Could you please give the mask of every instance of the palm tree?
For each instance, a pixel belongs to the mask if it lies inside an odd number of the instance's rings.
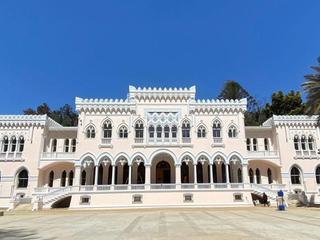
[[[317,73],[313,74],[309,74],[305,76],[306,82],[302,84],[302,86],[307,95],[306,102],[306,113],[310,115],[318,115],[319,117],[318,121],[320,124],[320,66],[312,66],[314,67],[310,67]],[[319,65],[320,63],[320,56],[318,59]]]

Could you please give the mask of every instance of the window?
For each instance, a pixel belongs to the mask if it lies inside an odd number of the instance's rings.
[[[294,147],[297,152],[299,149],[299,136],[295,135],[294,140]]]
[[[254,183],[254,174],[252,169],[250,167],[249,172],[249,177],[250,183]]]
[[[205,138],[206,136],[206,130],[204,126],[200,126],[198,129],[197,134],[198,138]]]
[[[54,177],[54,173],[52,170],[49,174],[48,185],[49,187],[53,187]]]
[[[213,138],[220,138],[221,136],[221,125],[220,121],[216,120],[215,120],[213,124]]]
[[[2,153],[3,152],[7,152],[8,150],[9,145],[9,141],[7,136],[4,136],[3,141]]]
[[[164,129],[164,136],[165,138],[169,138],[170,133],[170,129],[169,126],[165,126]]]
[[[136,203],[142,203],[142,195],[138,194],[134,194],[136,195],[133,195],[133,201],[131,202]]]
[[[72,139],[71,144],[71,151],[74,152],[76,151],[76,139]]]
[[[251,151],[251,139],[249,138],[247,138],[246,143],[247,147],[247,151]]]
[[[193,202],[193,194],[188,193],[183,195],[184,199],[185,204],[186,203],[191,202]]]
[[[57,139],[53,139],[52,142],[51,150],[52,152],[56,152],[57,148]]]
[[[23,152],[24,148],[24,141],[25,143],[24,138],[23,136],[20,136],[19,139],[18,145],[19,144],[18,150],[19,152]]]
[[[291,183],[294,184],[301,184],[300,176],[300,172],[298,168],[296,167],[292,167],[290,174],[291,178]]]
[[[243,194],[239,193],[235,193],[234,196],[234,201],[243,201]]]
[[[143,138],[144,133],[143,135],[144,128],[143,123],[141,120],[138,120],[135,125],[135,138]]]
[[[89,126],[86,131],[86,137],[89,138],[95,138],[95,128],[93,126]]]
[[[10,142],[11,148],[11,152],[15,152],[16,150],[17,145],[17,141],[15,136],[12,136]]]
[[[303,135],[302,134],[301,141],[301,148],[303,151],[306,150],[306,137]]]
[[[80,204],[86,204],[84,205],[89,204],[90,204],[90,196],[81,196]]]
[[[177,128],[174,124],[174,126],[172,126],[171,130],[172,138],[177,138]]]
[[[264,138],[264,145],[265,151],[269,151],[269,142],[267,138]]]
[[[242,172],[241,168],[238,168],[238,173],[237,171],[238,179],[238,183],[242,183],[243,181],[242,176]]]
[[[267,171],[268,179],[268,183],[271,184],[273,183],[272,174],[272,172],[270,168],[269,167]]]
[[[320,184],[320,167],[319,165],[316,169],[316,180],[317,184]]]
[[[69,152],[69,139],[65,139],[64,144],[64,152]]]
[[[310,135],[308,138],[308,147],[310,151],[313,151],[315,149],[314,145],[314,141],[313,136]]]
[[[86,172],[87,171],[83,170],[81,176],[81,185],[85,185],[86,183]]]
[[[236,127],[232,125],[233,126],[229,127],[228,134],[229,138],[236,138],[237,136],[237,131]]]
[[[73,184],[74,172],[71,170],[69,173],[68,181],[68,185],[71,186],[73,186]]]
[[[128,130],[126,126],[121,126],[119,130],[119,137],[122,138],[128,138]]]
[[[157,126],[156,130],[157,138],[161,138],[162,136],[162,128],[159,124],[159,126]]]
[[[259,168],[257,168],[256,171],[256,182],[257,184],[261,184],[261,176]]]
[[[150,125],[149,128],[149,138],[154,138],[154,132],[155,130],[153,125]]]
[[[253,140],[253,151],[257,151],[258,149],[257,140],[255,137]]]
[[[61,177],[61,181],[60,185],[61,187],[65,187],[66,185],[66,171],[63,171]]]
[[[111,122],[107,120],[103,125],[103,138],[111,138],[112,136],[112,127]]]
[[[25,170],[21,170],[18,175],[18,180],[17,187],[20,188],[27,188],[28,186],[28,171],[24,169]]]
[[[188,121],[184,121],[182,125],[182,137],[185,138],[190,138],[190,123]]]

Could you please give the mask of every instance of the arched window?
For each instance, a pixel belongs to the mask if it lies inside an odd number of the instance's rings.
[[[264,145],[265,151],[269,151],[269,140],[266,138],[264,138]]]
[[[172,126],[171,130],[172,138],[177,138],[177,128],[174,124],[174,126]]]
[[[15,152],[16,150],[17,144],[17,140],[15,136],[12,136],[10,142],[11,148],[11,152]]]
[[[273,183],[272,172],[270,168],[269,167],[267,171],[268,179],[268,183],[271,184]]]
[[[303,151],[308,149],[305,147],[307,147],[306,144],[306,139],[305,135],[302,135],[301,138],[301,148]]]
[[[53,139],[52,142],[51,150],[52,152],[56,152],[57,148],[57,139]]]
[[[9,141],[7,136],[4,136],[3,139],[3,143],[2,152],[7,152],[8,150],[9,145]]]
[[[247,147],[247,151],[251,151],[251,139],[249,138],[247,138],[246,143]]]
[[[170,129],[169,126],[166,125],[164,128],[164,138],[169,138],[170,133]]]
[[[190,138],[190,123],[186,120],[185,120],[182,125],[182,138]]]
[[[109,140],[112,136],[112,125],[110,121],[108,119],[103,125],[103,138],[108,138]]]
[[[49,187],[53,187],[54,177],[54,173],[52,170],[49,174],[48,185]]]
[[[149,138],[154,138],[154,133],[155,129],[153,125],[150,125],[149,128]]]
[[[242,183],[243,181],[242,176],[242,172],[241,168],[238,168],[237,176],[238,174],[237,178],[238,176],[238,183]]]
[[[75,152],[76,150],[76,139],[72,139],[71,144],[71,148],[72,152]]]
[[[141,138],[139,139],[143,138],[144,133],[143,135],[144,128],[143,123],[141,120],[138,120],[135,125],[135,138]]]
[[[300,173],[299,169],[296,167],[292,167],[290,174],[291,178],[291,183],[294,184],[301,184]]]
[[[206,130],[204,126],[200,126],[199,128],[198,126],[197,134],[198,138],[205,138],[206,136]]]
[[[299,141],[300,143],[299,137],[300,136],[296,135],[294,137],[294,147],[297,152],[300,148],[300,147],[299,144],[300,146]]]
[[[17,187],[20,188],[27,188],[28,186],[28,171],[25,169],[24,169],[20,171],[18,175],[18,180]]]
[[[86,137],[89,138],[95,138],[96,133],[95,132],[95,128],[92,126],[88,126],[90,127],[87,127],[86,133]]]
[[[63,171],[61,177],[61,181],[60,185],[61,187],[65,187],[66,185],[66,175],[67,177],[66,171]]]
[[[236,138],[237,136],[237,130],[235,126],[233,125],[229,127],[228,134],[229,138]]]
[[[86,172],[84,169],[81,174],[81,185],[86,185]]]
[[[258,149],[257,139],[255,138],[253,138],[253,151],[257,151]]]
[[[257,168],[256,171],[256,182],[257,184],[261,184],[261,176],[259,168]]]
[[[25,141],[23,136],[20,136],[19,139],[18,143],[19,147],[18,148],[19,152],[23,152],[24,148],[24,145]]]
[[[316,175],[315,173],[316,177],[316,180],[317,184],[320,184],[320,167],[319,165],[316,169]]]
[[[311,134],[308,138],[308,147],[310,151],[311,151],[315,150],[314,143],[314,139],[312,135]]]
[[[122,138],[128,138],[128,130],[126,126],[121,126],[119,130],[119,137]]]
[[[159,124],[156,129],[157,138],[161,138],[162,136],[162,128]]]
[[[213,124],[213,129],[212,127],[213,133],[213,138],[221,138],[221,124],[219,120],[215,120]]]
[[[252,169],[250,167],[249,172],[249,177],[250,183],[254,183],[254,173]]]
[[[69,172],[68,181],[68,186],[73,186],[73,183],[74,173],[72,170]]]
[[[64,142],[64,152],[69,152],[69,139],[65,139]]]

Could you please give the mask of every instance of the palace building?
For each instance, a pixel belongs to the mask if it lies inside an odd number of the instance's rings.
[[[106,208],[231,206],[253,206],[252,195],[261,195],[264,191],[273,202],[279,189],[283,190],[287,195],[304,192],[309,202],[320,203],[319,191],[320,187],[320,157],[317,147],[320,143],[320,134],[316,116],[274,116],[259,126],[245,126],[244,119],[247,103],[246,99],[236,100],[196,100],[196,88],[137,88],[130,86],[127,98],[123,100],[113,99],[85,99],[76,97],[75,103],[79,118],[77,127],[64,127],[45,115],[0,115],[0,207],[11,209],[27,203],[35,210],[44,208],[67,207],[71,209],[88,208]]]

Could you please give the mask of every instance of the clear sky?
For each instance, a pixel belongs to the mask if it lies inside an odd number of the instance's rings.
[[[197,98],[215,98],[221,89],[225,80],[232,79],[238,81],[254,96],[263,101],[269,100],[271,93],[278,90],[299,90],[305,74],[311,72],[310,66],[316,64],[316,60],[320,53],[320,0],[313,0],[253,0],[175,1],[171,0],[153,1],[101,1],[65,1],[24,1],[2,0],[0,4],[0,114],[16,114],[28,107],[34,107],[44,102],[55,108],[67,103],[74,105],[74,97],[111,98],[126,98],[129,84],[144,87],[186,87],[197,85]]]

